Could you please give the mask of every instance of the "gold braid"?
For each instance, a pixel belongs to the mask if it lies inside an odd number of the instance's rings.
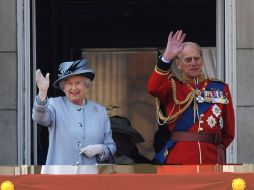
[[[180,101],[177,99],[176,90],[176,84],[174,79],[172,77],[171,80],[173,91],[173,99],[175,103],[175,104],[179,105],[186,104],[189,100],[192,95],[193,95],[194,89],[189,86],[190,87],[192,91],[189,93],[185,99],[186,100]]]
[[[158,98],[156,96],[156,107],[158,119],[158,123],[161,125],[165,124],[166,123],[170,123],[174,121],[178,118],[180,114],[181,114],[189,107],[193,100],[195,96],[195,90],[192,88],[191,87],[192,90],[183,101],[179,101],[177,98],[176,93],[176,85],[174,79],[171,79],[172,86],[173,92],[173,99],[175,104],[181,106],[179,105],[186,104],[181,110],[179,107],[179,111],[172,115],[171,115],[173,111],[174,107],[170,113],[166,118],[163,114],[160,108],[160,102]],[[159,119],[160,120],[164,121],[162,122],[164,123],[160,123]]]

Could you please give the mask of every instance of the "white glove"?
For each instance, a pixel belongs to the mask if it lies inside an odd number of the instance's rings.
[[[81,149],[80,148],[80,153],[79,153],[80,155],[83,154],[88,157],[90,158],[96,155],[100,155],[99,156],[103,154],[104,150],[103,149],[103,145],[99,144],[95,144],[97,145],[89,145]]]
[[[41,100],[43,101],[45,100],[47,96],[47,92],[49,87],[49,73],[46,74],[46,77],[43,76],[39,68],[36,72],[35,77],[36,83],[39,90],[39,93],[38,94]]]

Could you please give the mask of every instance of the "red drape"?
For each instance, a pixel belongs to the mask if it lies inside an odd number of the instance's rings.
[[[143,190],[166,190],[170,189],[183,190],[228,190],[232,189],[232,179],[241,178],[246,182],[246,190],[254,190],[254,173],[241,173],[219,172],[202,172],[198,173],[194,172],[179,172],[181,171],[174,172],[164,171],[164,174],[161,170],[160,173],[154,174],[90,174],[68,175],[42,175],[38,174],[30,175],[4,176],[0,176],[0,184],[7,180],[11,181],[14,185],[15,190],[77,190],[81,189],[94,190]]]

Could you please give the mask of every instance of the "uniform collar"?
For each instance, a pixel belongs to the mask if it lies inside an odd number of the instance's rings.
[[[188,78],[183,76],[182,82],[185,83],[192,85],[194,85],[198,83],[201,83],[207,79],[207,76],[202,72],[200,76],[196,78]]]

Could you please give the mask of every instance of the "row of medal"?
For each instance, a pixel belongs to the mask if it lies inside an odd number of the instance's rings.
[[[196,101],[199,103],[207,102],[208,103],[214,103],[227,104],[229,102],[228,98],[224,95],[223,91],[215,90],[217,91],[202,91],[197,89],[195,93]]]

